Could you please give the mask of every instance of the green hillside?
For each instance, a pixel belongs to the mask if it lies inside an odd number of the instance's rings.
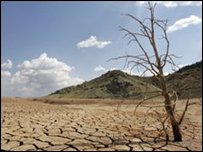
[[[174,90],[180,94],[180,98],[195,98],[202,97],[202,60],[191,65],[188,65],[181,68],[177,71],[173,73],[166,76],[167,85],[170,90]],[[160,87],[159,83],[155,77],[137,77],[139,80],[152,84],[157,87]]]
[[[145,97],[151,96],[160,91],[159,87],[159,83],[155,77],[145,77],[133,76],[115,69],[114,71],[110,71],[104,74],[99,77],[87,82],[85,82],[80,85],[68,87],[59,90],[49,95],[51,97],[57,97],[61,98],[65,97],[70,98],[99,98],[122,99],[122,98],[129,99],[139,99]],[[169,90],[175,90],[180,94],[180,98],[185,98],[189,97],[191,98],[202,97],[202,61],[201,61],[194,64],[186,66],[180,69],[176,72],[168,75],[166,79]]]
[[[110,99],[118,98],[139,99],[143,97],[144,95],[149,96],[154,93],[156,93],[159,89],[156,87],[152,85],[142,81],[135,79],[135,77],[125,73],[118,70],[113,70],[115,71],[110,71],[104,74],[99,77],[88,82],[84,82],[83,84],[75,86],[64,88],[53,93],[49,96],[55,97],[59,97],[80,98],[112,98]]]
[[[185,98],[190,97],[188,98],[202,97],[202,61],[198,62],[197,62],[191,65],[186,66],[180,69],[176,72],[167,76],[167,82],[169,86],[169,88],[173,89],[180,93],[180,98]]]

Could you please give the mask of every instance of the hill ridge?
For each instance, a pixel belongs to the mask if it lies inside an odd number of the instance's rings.
[[[123,98],[128,99],[140,99],[144,96],[148,97],[157,92],[160,91],[160,87],[158,80],[154,77],[141,77],[128,74],[119,70],[112,70],[105,73],[100,76],[89,81],[86,81],[80,85],[67,87],[56,91],[48,96],[55,97],[78,98],[104,98],[119,99]],[[173,73],[166,76],[167,85],[169,86],[169,89],[177,91],[180,95],[181,98],[185,98],[189,97],[193,98],[202,96],[202,60],[191,65],[184,66],[177,71]]]

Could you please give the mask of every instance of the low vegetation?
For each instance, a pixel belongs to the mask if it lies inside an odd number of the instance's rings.
[[[142,77],[130,75],[118,70],[113,70],[115,71],[110,71],[97,78],[79,85],[75,86],[67,87],[57,91],[49,95],[49,97],[83,98],[96,98],[123,99],[121,98],[130,99],[138,99],[142,98],[144,93],[148,96],[160,90],[159,87],[159,83],[155,77]],[[168,75],[166,78],[167,84],[171,90],[173,89],[179,93],[180,98],[197,98],[202,97],[202,60],[200,62],[180,68],[178,71]]]

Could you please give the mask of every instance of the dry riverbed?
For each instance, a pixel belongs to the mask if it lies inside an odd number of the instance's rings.
[[[183,137],[183,142],[173,142],[172,134],[169,129],[170,141],[166,143],[164,134],[157,138],[159,131],[161,128],[161,123],[157,121],[157,116],[151,111],[146,112],[148,109],[147,104],[143,107],[139,108],[134,115],[134,109],[138,101],[123,101],[123,102],[115,100],[74,100],[74,99],[55,101],[57,100],[44,99],[40,100],[36,99],[8,98],[1,98],[1,150],[22,151],[30,150],[33,151],[89,151],[128,151],[163,151],[167,150],[172,151],[178,150],[176,151],[202,150],[202,106],[199,99],[192,99],[192,102],[197,104],[190,106],[186,114],[185,120],[181,126]],[[178,101],[178,108],[183,110],[184,106],[183,101]],[[159,107],[158,111],[164,116],[164,112]],[[159,104],[159,102],[153,101],[149,104],[154,103]]]

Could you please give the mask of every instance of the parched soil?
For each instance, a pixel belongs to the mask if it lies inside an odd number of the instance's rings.
[[[164,119],[165,113],[163,109],[154,105],[160,105],[161,103],[153,101],[144,105],[144,107],[140,107],[134,114],[135,105],[140,101],[131,102],[133,101],[96,100],[91,100],[91,103],[81,101],[72,99],[66,103],[64,101],[59,104],[56,102],[47,100],[12,98],[4,98],[0,100],[2,105],[1,114],[1,150],[20,151],[30,150],[33,151],[161,151],[177,151],[202,150],[202,107],[200,99],[192,99],[193,105],[190,106],[186,114],[185,119],[181,125],[181,128],[183,136],[183,142],[173,142],[172,133],[169,127],[167,131],[170,137],[170,141],[166,143],[164,132],[160,132],[162,125],[157,119],[157,115],[152,111],[154,110],[158,111]],[[177,107],[180,110],[184,108],[184,101],[178,101]],[[149,110],[150,105],[156,107]]]

